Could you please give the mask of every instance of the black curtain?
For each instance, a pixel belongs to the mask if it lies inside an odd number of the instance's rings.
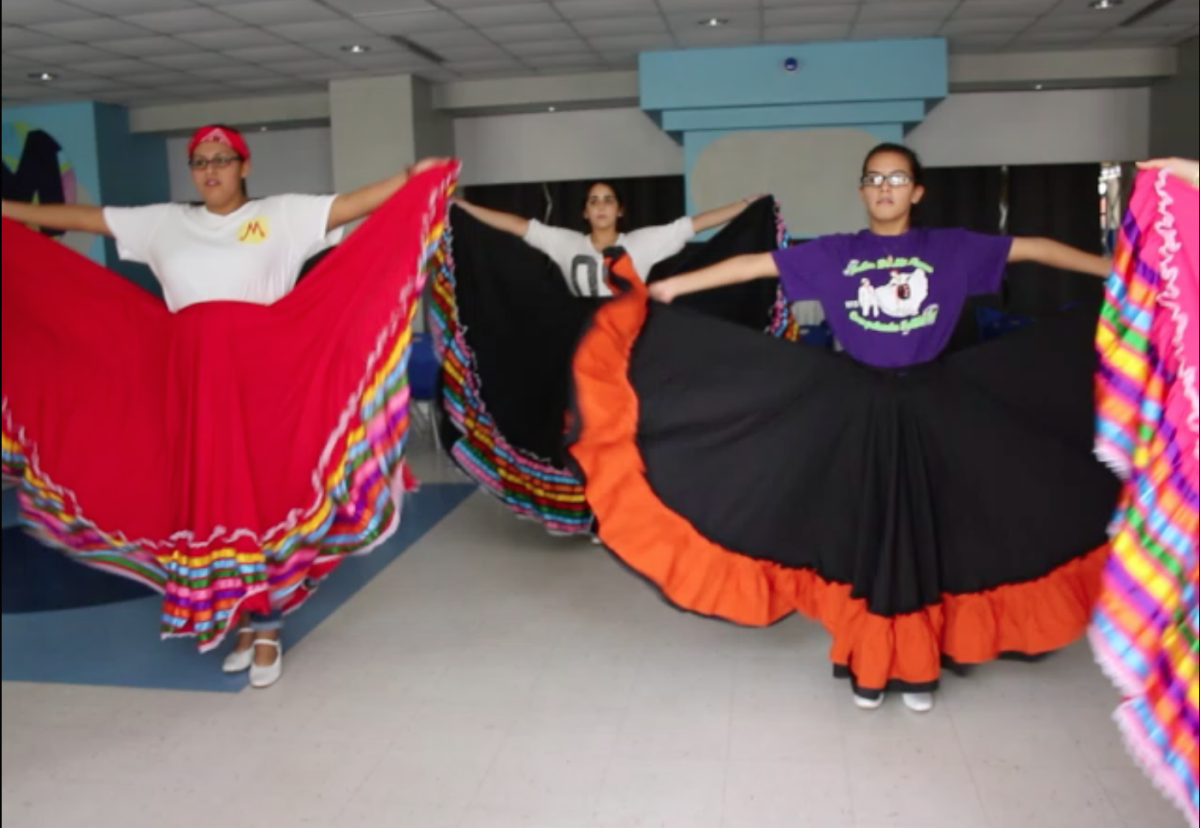
[[[937,228],[960,228],[987,233],[998,233],[1001,228],[1001,204],[1003,193],[1003,168],[998,166],[980,167],[933,168],[926,170],[926,193],[914,215],[914,222],[917,226]]]
[[[594,180],[588,180],[492,185],[476,185],[465,188],[464,195],[467,200],[484,207],[499,210],[587,233],[588,228],[583,218],[585,200]],[[625,215],[619,229],[626,232],[644,227],[671,223],[686,214],[685,185],[683,176],[603,179],[617,190],[625,205]]]
[[[983,233],[999,233],[1001,228],[1004,172],[1001,166],[978,167],[929,168],[925,172],[926,193],[914,214],[914,222],[917,226],[933,228],[962,228]],[[968,298],[948,347],[951,352],[976,345],[981,339],[981,327],[979,321],[979,309],[988,307],[1000,308],[1001,296],[976,296]]]
[[[1008,232],[1015,236],[1043,236],[1097,254],[1103,251],[1099,186],[1101,168],[1099,164],[1062,164],[1010,167],[1008,175]],[[1019,264],[1009,268],[1006,298],[1007,307],[1011,312],[1032,316],[1050,315],[1071,304],[1082,301],[1100,302],[1103,294],[1103,280],[1091,276],[1068,273],[1036,264]]]

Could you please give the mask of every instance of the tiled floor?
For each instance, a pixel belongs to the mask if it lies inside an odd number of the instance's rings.
[[[894,699],[874,714],[855,710],[846,687],[828,677],[825,636],[815,625],[796,619],[769,630],[744,630],[676,613],[600,549],[582,541],[557,541],[511,519],[493,502],[477,494],[289,654],[286,682],[270,692],[225,695],[7,684],[3,686],[3,828],[293,828],[1128,828],[1180,828],[1185,821],[1164,803],[1126,757],[1109,717],[1116,699],[1082,644],[1040,666],[993,664],[966,680],[950,679],[934,714],[914,717]]]

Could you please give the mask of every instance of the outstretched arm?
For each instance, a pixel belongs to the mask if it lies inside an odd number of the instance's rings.
[[[758,198],[749,198],[723,207],[704,212],[693,217],[693,224],[696,234],[725,224],[736,218],[752,204]]]
[[[438,164],[446,163],[449,159],[441,158],[431,158],[420,161],[400,174],[336,197],[331,210],[327,230],[332,231],[370,216],[406,184],[410,178]]]
[[[1153,169],[1168,169],[1172,174],[1196,188],[1200,188],[1200,162],[1193,160],[1177,158],[1157,159],[1140,163],[1139,168],[1144,170]]]
[[[660,281],[650,286],[651,296],[658,301],[668,303],[683,295],[763,278],[778,277],[779,271],[772,253],[762,253],[737,256],[706,268]]]
[[[516,215],[478,206],[458,198],[454,203],[478,220],[498,230],[523,238],[528,234],[530,224],[529,220]]]
[[[1092,254],[1047,238],[1031,237],[1016,237],[1013,242],[1008,262],[1034,262],[1060,269],[1106,278],[1112,273],[1112,258]]]
[[[68,232],[73,231],[108,236],[113,235],[105,219],[102,207],[86,205],[49,205],[29,204],[4,200],[0,209],[3,218],[38,227]]]

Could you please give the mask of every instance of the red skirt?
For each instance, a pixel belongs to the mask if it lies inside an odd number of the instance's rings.
[[[458,169],[448,164],[414,179],[310,273],[290,295],[270,306],[233,302],[203,303],[173,314],[153,295],[39,234],[6,220],[3,225],[3,475],[17,483],[24,524],[35,535],[84,563],[139,581],[164,593],[163,635],[196,637],[204,651],[216,647],[242,611],[294,610],[347,555],[371,551],[398,527],[402,492],[412,483],[404,462],[410,398],[406,372],[411,343],[411,325]]]

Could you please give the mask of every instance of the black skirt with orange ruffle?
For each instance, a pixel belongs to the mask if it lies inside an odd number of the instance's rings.
[[[598,310],[574,357],[575,410],[570,446],[606,546],[681,609],[746,625],[770,625],[797,611],[821,622],[832,636],[833,668],[868,698],[889,689],[916,692],[936,690],[943,665],[974,665],[1005,655],[1037,656],[1061,648],[1084,634],[1098,591],[1119,484],[1092,454],[1095,307],[1081,307],[1008,336],[906,371],[880,371],[824,350],[773,338],[689,310],[654,304],[637,287]],[[629,265],[623,256],[611,264],[614,276],[623,276]]]

